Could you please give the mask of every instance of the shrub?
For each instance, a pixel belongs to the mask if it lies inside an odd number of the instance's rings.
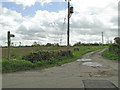
[[[35,67],[39,67],[46,66],[47,62],[45,61],[38,61],[40,62],[36,62],[34,63]]]
[[[116,37],[115,39],[114,37],[115,42],[120,45],[120,37]]]
[[[120,45],[118,44],[111,44],[109,47],[109,51],[113,53],[118,54],[120,53]]]
[[[74,51],[79,51],[79,48],[74,48]]]
[[[27,60],[33,63],[39,61],[49,60],[51,58],[55,58],[67,56],[65,57],[72,57],[73,55],[71,51],[59,51],[53,52],[55,51],[50,52],[40,51],[37,52],[33,52],[28,55],[27,55],[22,58],[23,60]]]

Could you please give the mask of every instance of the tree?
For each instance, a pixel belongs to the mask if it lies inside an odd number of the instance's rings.
[[[37,44],[36,40],[34,43],[33,41],[33,45],[37,45]]]
[[[80,46],[81,44],[81,42],[78,42],[73,45],[75,46]]]
[[[115,42],[115,43],[120,44],[120,37],[116,37],[114,38]]]
[[[47,43],[46,46],[53,46],[53,44],[49,43]]]
[[[59,44],[57,43],[53,46],[59,46]]]

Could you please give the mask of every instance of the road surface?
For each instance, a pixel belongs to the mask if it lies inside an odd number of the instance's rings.
[[[59,66],[48,68],[47,68],[40,70],[24,71],[20,72],[10,73],[3,74],[2,79],[3,80],[2,83],[3,88],[84,88],[83,81],[84,80],[108,80],[113,83],[117,86],[118,86],[118,63],[117,61],[109,60],[106,59],[101,56],[101,52],[105,51],[104,50],[103,48],[103,50],[99,50],[92,52],[86,54],[81,57],[82,58],[73,62],[69,63]],[[87,64],[91,64],[92,65],[96,64],[96,62],[98,66],[87,66]],[[81,59],[88,59],[88,61],[81,61]]]

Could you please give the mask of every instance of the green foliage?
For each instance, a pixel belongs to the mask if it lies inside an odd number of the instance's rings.
[[[78,42],[73,45],[75,46],[100,46],[102,44],[96,43],[84,43]]]
[[[111,44],[109,47],[109,52],[111,52],[115,54],[119,54],[120,52],[120,45],[118,44]]]
[[[120,45],[120,37],[116,37],[115,39],[114,37],[115,42]]]
[[[31,62],[23,60],[13,60],[7,61],[9,60],[3,60],[2,63],[2,72],[13,72],[21,70],[28,70],[32,68],[33,68],[33,64]]]
[[[119,60],[118,57],[118,55],[109,51],[109,49],[108,49],[103,52],[103,56],[107,58],[107,59],[114,60]]]
[[[111,44],[109,45],[109,49],[107,50],[103,53],[106,58],[114,60],[119,60],[120,58],[120,38],[118,37],[117,37],[113,40],[115,40],[116,44]]]
[[[48,43],[47,42],[46,46],[52,46],[54,44]]]
[[[73,45],[75,46],[80,46],[81,44],[81,42],[78,42]]]
[[[36,52],[33,52],[28,55],[27,55],[22,58],[23,60],[27,60],[33,63],[33,62],[45,60],[49,60],[51,58],[64,57],[64,56],[71,57],[73,56],[71,51],[55,51],[57,52],[51,51],[52,52],[44,51],[40,51]]]
[[[58,48],[59,44],[58,43],[56,44],[47,43],[45,46],[49,47],[50,46],[57,46]]]
[[[74,48],[74,51],[79,51],[79,48]]]

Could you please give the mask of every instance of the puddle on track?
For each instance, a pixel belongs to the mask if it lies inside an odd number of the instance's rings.
[[[78,59],[75,61],[91,61],[91,59]]]
[[[81,64],[83,65],[95,67],[102,67],[102,64],[100,64],[96,62],[86,62]]]

